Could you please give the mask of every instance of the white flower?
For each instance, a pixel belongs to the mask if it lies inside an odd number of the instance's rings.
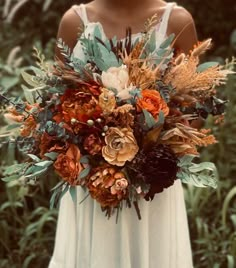
[[[125,178],[121,178],[121,179],[116,180],[115,184],[111,187],[111,194],[114,194],[112,195],[116,194],[121,191],[125,191],[125,190],[128,186],[128,182]]]
[[[101,76],[102,82],[104,87],[109,88],[113,88],[117,90],[117,96],[123,100],[125,99],[129,99],[131,96],[129,92],[134,88],[132,84],[128,85],[129,81],[129,77],[128,70],[126,66],[127,65],[123,65],[119,67],[111,67],[105,72],[103,71]]]

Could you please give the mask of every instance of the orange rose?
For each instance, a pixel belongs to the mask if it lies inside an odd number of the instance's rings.
[[[57,173],[66,181],[71,185],[76,185],[78,184],[77,180],[78,176],[82,170],[82,167],[80,163],[80,158],[81,156],[79,148],[75,145],[71,144],[68,149],[66,153],[67,154],[62,154],[62,153],[58,155],[57,159],[54,164],[54,167]]]
[[[166,117],[169,113],[169,108],[166,103],[161,97],[158,91],[154,90],[150,90],[146,89],[141,91],[142,96],[137,102],[138,109],[140,110],[144,109],[151,113],[155,119],[158,119],[158,114],[159,116],[160,111],[162,111]]]

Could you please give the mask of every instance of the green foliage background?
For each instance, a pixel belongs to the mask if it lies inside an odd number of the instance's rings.
[[[194,259],[195,268],[232,268],[236,266],[236,188],[235,184],[236,164],[236,140],[235,136],[236,128],[236,78],[232,76],[226,86],[220,89],[222,95],[230,100],[225,123],[220,129],[215,130],[219,143],[202,151],[202,159],[214,161],[218,167],[220,180],[217,191],[188,187],[185,190],[186,199]],[[0,181],[0,268],[9,268],[46,267],[52,254],[56,227],[57,210],[49,210],[50,189],[56,183],[55,179],[48,177],[36,186],[24,186],[14,183],[6,184]],[[27,1],[21,0],[1,0],[0,11],[2,17],[0,39],[0,86],[8,89],[14,94],[21,94],[20,85],[21,81],[20,72],[24,67],[33,64],[32,47],[36,46],[42,49],[48,58],[53,58],[53,52],[55,44],[55,38],[61,15],[72,5],[80,1],[48,0],[31,0]],[[208,57],[215,57],[220,56],[227,57],[234,52],[229,44],[229,37],[235,26],[236,0],[228,0],[223,3],[219,0],[203,1],[195,0],[179,0],[178,4],[185,6],[192,14],[195,21],[198,34],[200,40],[212,37],[214,42],[214,46]],[[4,166],[15,161],[22,161],[22,156],[15,148],[14,144],[7,145],[2,144],[0,148],[0,175],[4,168]],[[0,116],[0,125],[4,124],[3,116]],[[211,118],[206,123],[212,125]]]

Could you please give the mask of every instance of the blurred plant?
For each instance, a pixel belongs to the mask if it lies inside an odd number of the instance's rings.
[[[21,65],[23,60],[22,56],[18,56],[19,53],[21,53],[21,49],[20,46],[15,46],[10,52],[7,58],[5,64],[1,58],[0,59],[0,86],[6,90],[7,91],[15,86],[19,84],[20,80]]]
[[[206,268],[210,267],[217,268],[231,268],[236,267],[236,189],[235,185],[236,163],[236,139],[235,135],[236,127],[236,111],[235,107],[236,101],[236,77],[232,75],[226,86],[220,89],[222,96],[230,100],[227,109],[224,127],[218,129],[216,133],[219,143],[202,152],[202,160],[215,162],[218,168],[220,180],[217,191],[213,191],[209,189],[199,189],[188,186],[185,190],[185,194],[189,220],[192,245],[194,257],[195,268]],[[212,118],[209,118],[207,124],[213,125]]]

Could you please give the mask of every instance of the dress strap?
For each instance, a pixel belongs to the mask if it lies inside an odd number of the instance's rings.
[[[81,5],[73,5],[72,8],[75,12],[81,19],[85,26],[86,25],[90,22],[89,21],[87,15],[87,13],[86,8],[84,4],[79,4]]]
[[[167,6],[165,11],[162,17],[159,29],[158,31],[164,36],[166,35],[168,25],[169,17],[173,8],[176,4],[177,3],[173,2],[171,3],[167,3]]]

